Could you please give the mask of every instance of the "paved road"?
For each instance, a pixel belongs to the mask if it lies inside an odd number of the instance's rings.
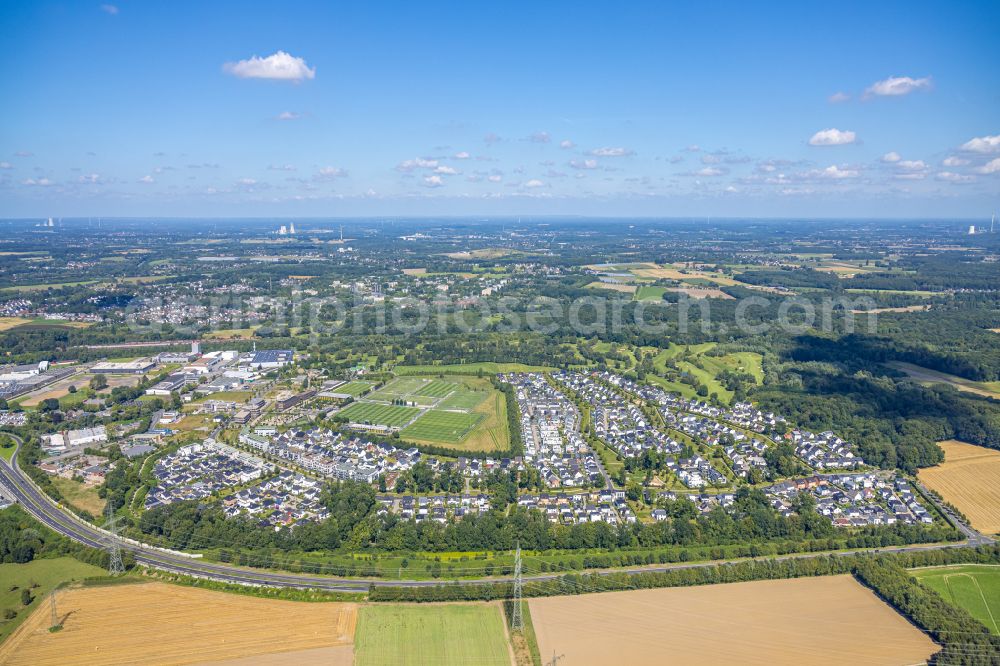
[[[365,592],[372,586],[393,586],[416,587],[435,586],[452,581],[381,580],[371,581],[266,571],[208,562],[180,553],[128,540],[120,540],[121,549],[133,554],[137,563],[154,569],[224,582],[251,585],[349,592]],[[28,513],[51,529],[90,547],[104,549],[113,537],[107,532],[76,517],[61,507],[33,483],[17,465],[17,453],[22,442],[11,434],[18,446],[10,464],[0,458],[0,480],[5,494],[12,495]],[[968,541],[954,544],[931,544],[880,548],[878,552],[913,552],[923,550],[970,547],[989,543],[993,541],[968,527],[963,530],[970,537]],[[603,575],[618,573],[646,573],[713,566],[738,560],[718,561],[606,570],[594,572]],[[524,576],[526,582],[559,579],[561,573]],[[817,557],[816,553],[802,553],[771,558],[781,560]],[[456,581],[462,583],[492,583],[498,579],[481,578]],[[857,551],[839,551],[832,554],[838,556],[851,556]]]

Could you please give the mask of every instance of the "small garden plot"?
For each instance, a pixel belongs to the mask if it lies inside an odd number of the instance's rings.
[[[474,413],[450,412],[435,410],[430,410],[412,424],[401,431],[403,437],[418,440],[431,442],[456,443],[464,439],[483,418],[482,414]]]
[[[419,410],[415,408],[392,405],[386,405],[371,403],[353,403],[338,413],[347,418],[350,422],[380,425],[391,427],[403,427],[419,414]]]

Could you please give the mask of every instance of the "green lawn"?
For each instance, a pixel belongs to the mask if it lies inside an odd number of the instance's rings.
[[[356,402],[349,405],[338,413],[353,422],[374,424],[395,427],[403,426],[416,416],[420,410],[415,408],[396,405],[386,405],[362,402]]]
[[[17,616],[11,620],[3,620],[0,614],[0,642],[6,639],[34,610],[47,601],[47,593],[59,583],[104,575],[104,570],[69,557],[62,557],[53,559],[37,559],[25,564],[0,564],[0,609],[11,609],[17,611]],[[35,584],[39,585],[31,590],[33,601],[26,607],[21,605],[22,588],[30,588]]]
[[[8,462],[10,462],[16,449],[13,440],[5,435],[0,434],[0,457],[1,457]]]
[[[971,564],[942,567],[934,567],[911,570],[911,574],[923,584],[935,591],[948,601],[966,610],[993,632],[1000,635],[1000,566],[982,565]]]
[[[647,300],[652,301],[661,301],[667,290],[665,287],[657,286],[650,286],[640,286],[635,293],[634,300],[641,301]]]
[[[483,418],[483,414],[456,412],[450,412],[435,410],[429,410],[412,424],[402,430],[400,434],[404,437],[423,441],[438,442],[449,444],[460,442]]]
[[[495,604],[425,604],[401,605],[378,604],[363,606],[360,611],[355,637],[355,666],[424,666],[431,664],[438,666],[466,666],[473,664],[480,666],[509,666],[511,660],[500,607]]]
[[[356,397],[368,391],[374,384],[370,382],[362,381],[351,381],[344,385],[335,388],[333,392],[347,394]]]

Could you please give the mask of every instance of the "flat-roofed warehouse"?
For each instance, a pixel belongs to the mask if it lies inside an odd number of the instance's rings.
[[[293,362],[294,352],[291,350],[261,350],[253,353],[250,363],[251,366],[264,369],[282,367]]]
[[[89,371],[99,374],[134,374],[138,375],[147,373],[156,367],[156,363],[149,359],[141,359],[137,360],[124,362],[104,362],[96,364]]]

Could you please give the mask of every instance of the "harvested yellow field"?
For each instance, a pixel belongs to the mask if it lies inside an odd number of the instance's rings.
[[[358,605],[346,603],[309,603],[264,599],[157,583],[69,589],[59,595],[57,604],[63,630],[49,633],[50,609],[46,602],[0,647],[0,663],[9,665],[54,666],[73,662],[94,666],[108,666],[122,664],[167,665],[221,662],[281,653],[299,653],[300,657],[314,650],[352,646]],[[326,653],[333,658],[322,663],[350,663],[341,649]],[[265,663],[261,660],[234,663]]]
[[[921,469],[918,474],[920,481],[936,492],[966,515],[975,529],[987,534],[1000,533],[1000,451],[986,448],[955,440],[938,442],[945,454],[944,463],[930,468]]]
[[[5,331],[21,325],[30,323],[33,320],[21,317],[0,317],[0,331]]]
[[[630,271],[638,277],[661,279],[670,279],[680,281],[690,279],[701,279],[713,282],[721,286],[731,286],[736,285],[737,281],[730,277],[714,272],[702,270],[695,268],[680,268],[669,266],[662,267],[650,267],[634,268]]]
[[[577,665],[636,664],[765,664],[770,665],[873,664],[898,665],[922,663],[939,648],[928,637],[851,576],[838,576],[767,581],[533,599],[528,603],[541,655],[565,655],[564,663]]]

